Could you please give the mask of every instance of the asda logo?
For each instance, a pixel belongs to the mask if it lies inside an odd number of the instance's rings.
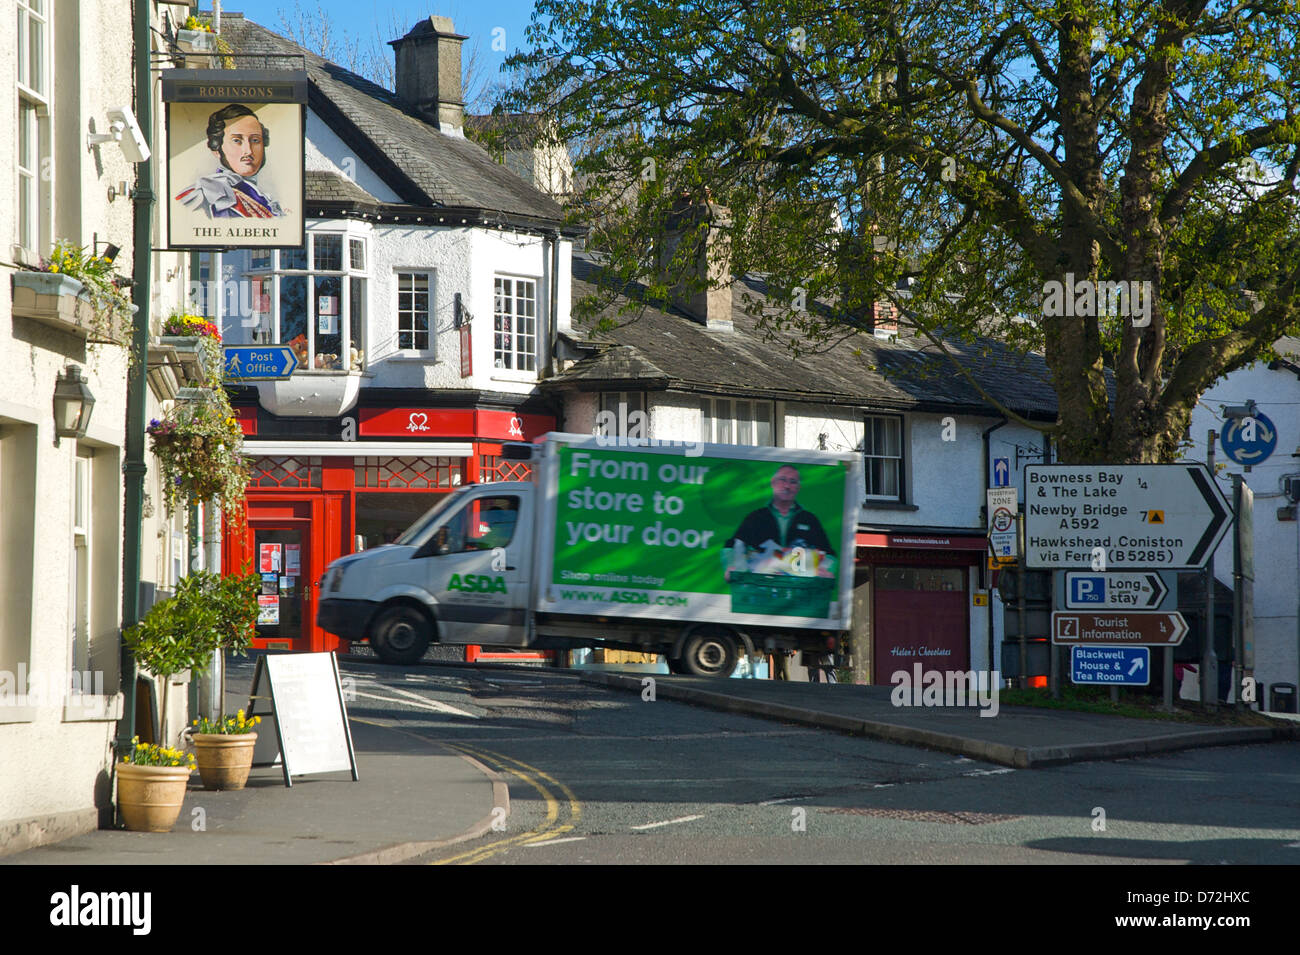
[[[507,589],[504,577],[497,576],[466,574],[467,575],[454,574],[450,579],[447,589],[451,591],[456,591],[478,593],[506,593]]]

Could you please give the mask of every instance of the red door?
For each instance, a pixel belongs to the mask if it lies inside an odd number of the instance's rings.
[[[247,526],[231,540],[243,546],[226,548],[229,556],[228,572],[241,572],[245,567],[260,575],[259,616],[254,646],[258,648],[309,651],[332,649],[337,640],[326,646],[326,635],[316,627],[316,586],[323,567],[321,549],[323,535],[312,532],[320,521],[314,519],[323,502],[318,497],[306,499],[248,500]]]
[[[924,671],[969,670],[969,629],[966,586],[967,570],[963,567],[926,567],[876,566],[874,575],[873,652],[873,682],[877,685],[891,685],[891,675],[900,670],[912,675],[914,664],[919,663]]]

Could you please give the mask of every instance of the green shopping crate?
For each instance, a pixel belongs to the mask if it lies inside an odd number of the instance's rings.
[[[829,606],[835,594],[836,582],[835,578],[760,574],[737,571],[730,575],[732,612],[768,615],[777,615],[825,618],[829,616]]]

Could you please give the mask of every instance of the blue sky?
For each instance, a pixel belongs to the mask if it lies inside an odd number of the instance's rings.
[[[458,32],[469,36],[465,43],[466,54],[476,45],[483,68],[495,78],[507,54],[526,46],[525,30],[531,20],[534,0],[436,0],[432,3],[394,0],[372,4],[355,0],[282,0],[224,0],[223,10],[238,12],[276,32],[284,32],[281,17],[294,18],[298,8],[315,17],[318,8],[330,19],[332,31],[369,43],[379,26],[385,41],[392,38],[391,24],[395,21],[404,33],[421,18],[434,14],[451,17]],[[493,50],[494,33],[499,27],[503,32],[505,51]],[[203,0],[201,8],[210,9],[210,0]]]

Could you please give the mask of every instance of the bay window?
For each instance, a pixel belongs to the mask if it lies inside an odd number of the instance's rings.
[[[345,233],[308,231],[305,247],[275,250],[255,249],[225,254],[227,280],[240,276],[235,296],[229,284],[221,290],[224,318],[227,343],[280,344],[291,346],[298,360],[298,371],[362,371],[365,365],[363,347],[368,288],[366,239]]]

